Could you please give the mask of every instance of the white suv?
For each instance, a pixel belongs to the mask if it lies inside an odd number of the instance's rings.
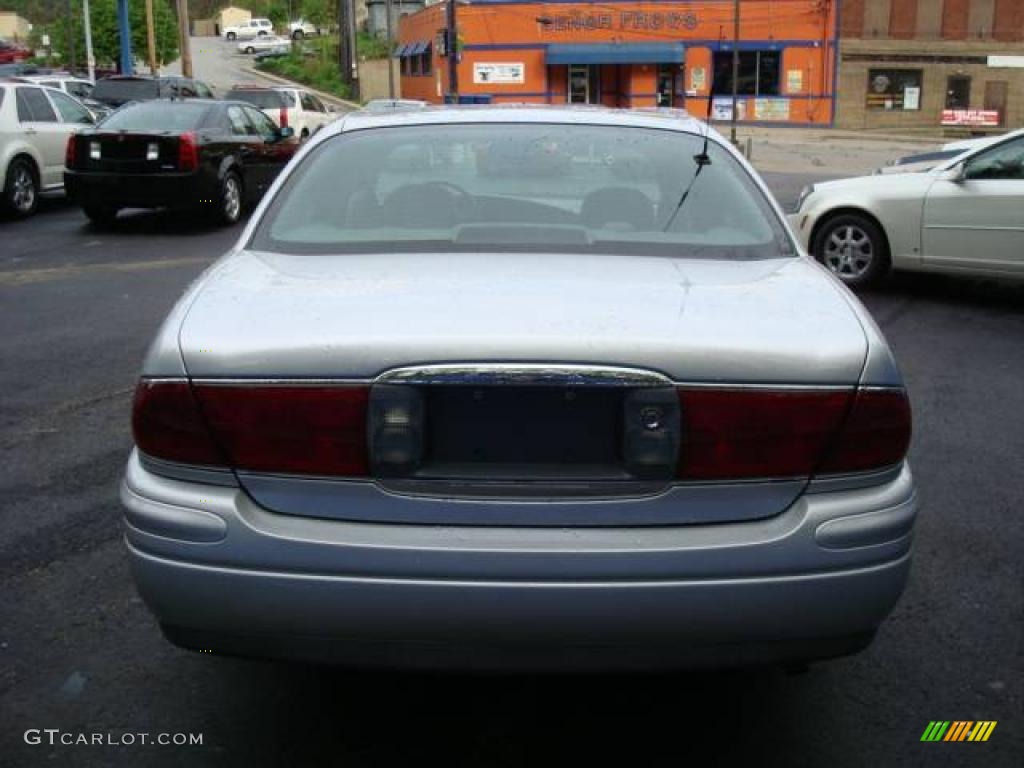
[[[328,123],[336,119],[337,115],[332,108],[327,106],[314,94],[303,88],[284,86],[237,86],[225,95],[224,99],[243,101],[259,109],[272,119],[278,127],[290,126],[296,136],[303,140],[307,139]]]
[[[234,40],[240,38],[250,38],[268,35],[273,33],[273,24],[269,19],[263,18],[254,18],[236,25],[225,27],[222,31],[222,36],[228,40]]]
[[[28,84],[0,83],[0,178],[3,182],[2,203],[7,212],[19,217],[29,216],[36,210],[40,191],[62,189],[65,155],[69,135],[93,124],[94,120],[89,110],[79,101],[62,91]]]

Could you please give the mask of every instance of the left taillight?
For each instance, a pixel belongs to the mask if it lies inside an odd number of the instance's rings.
[[[194,132],[189,131],[184,133],[179,137],[178,150],[178,171],[193,171],[197,169],[199,164],[199,153],[198,138]]]
[[[183,379],[142,379],[137,386],[134,399],[132,417],[133,436],[140,451],[151,457],[171,462],[209,466],[226,466],[225,457],[215,442],[203,418],[189,382]]]
[[[68,138],[66,146],[65,159],[65,166],[69,169],[75,169],[77,150],[77,137],[75,134],[71,134]]]
[[[137,445],[146,455],[172,462],[229,467],[245,471],[339,477],[360,477],[368,475],[367,420],[369,388],[358,386],[315,386],[201,383],[193,384],[185,380],[143,380],[137,388],[133,413],[133,428]]]

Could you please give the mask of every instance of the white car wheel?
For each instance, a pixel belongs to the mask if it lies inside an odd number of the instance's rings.
[[[815,257],[846,284],[853,286],[860,286],[872,283],[888,271],[889,263],[887,243],[883,233],[877,225],[867,217],[855,214],[843,214],[826,221],[820,228],[811,249]]]

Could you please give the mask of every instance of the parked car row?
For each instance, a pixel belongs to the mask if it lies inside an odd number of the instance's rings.
[[[3,209],[19,218],[34,213],[41,193],[65,190],[97,225],[111,224],[122,208],[168,207],[211,211],[216,219],[229,225],[238,219],[244,206],[256,201],[298,146],[336,117],[334,110],[305,88],[277,86],[237,86],[224,101],[215,100],[211,87],[196,79],[179,77],[114,76],[94,83],[62,73],[13,78],[0,82],[0,173]]]
[[[273,22],[267,18],[252,18],[240,23],[224,27],[220,33],[223,38],[229,41],[252,39],[275,35]],[[325,31],[302,19],[298,19],[287,23],[287,34],[289,38],[298,40],[308,36],[320,35]]]

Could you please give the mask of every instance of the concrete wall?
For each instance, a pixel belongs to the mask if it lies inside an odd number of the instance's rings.
[[[401,79],[398,59],[376,59],[359,61],[360,91],[361,99],[365,101],[376,99],[389,98],[387,67],[390,60],[393,68],[396,98],[403,96],[401,92]]]

